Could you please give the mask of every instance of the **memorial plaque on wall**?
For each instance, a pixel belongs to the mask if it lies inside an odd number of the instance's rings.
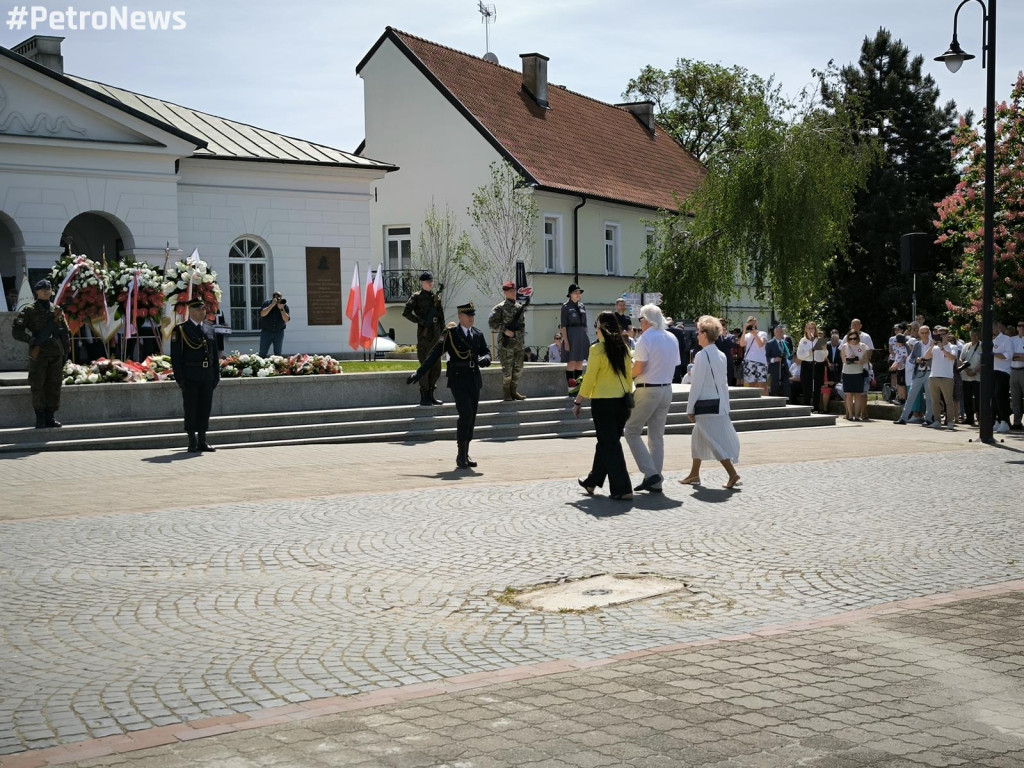
[[[342,302],[341,261],[339,248],[306,247],[306,295],[308,326],[331,325],[341,325],[343,321]]]

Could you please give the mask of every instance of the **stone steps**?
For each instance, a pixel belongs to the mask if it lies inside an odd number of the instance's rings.
[[[291,411],[282,413],[241,414],[212,417],[209,441],[222,448],[300,444],[399,441],[454,440],[457,416],[453,403],[435,407],[411,405]],[[61,429],[0,428],[0,452],[101,449],[171,449],[183,447],[184,438],[179,417],[144,420],[127,420],[68,425]],[[593,435],[592,423],[586,408],[580,419],[573,419],[569,397],[538,397],[515,403],[492,400],[481,402],[476,429],[476,439],[531,439]],[[807,407],[786,405],[784,398],[762,397],[754,390],[730,390],[731,415],[737,431],[835,425],[835,416],[814,414]],[[688,434],[693,428],[685,413],[687,392],[675,392],[666,430],[670,434]]]

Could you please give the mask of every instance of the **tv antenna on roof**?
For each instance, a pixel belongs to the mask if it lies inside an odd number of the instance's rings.
[[[496,7],[492,4],[485,4],[482,0],[478,0],[478,8],[482,17],[481,21],[485,26],[485,47],[488,54],[490,53],[489,40],[489,27],[496,19]]]

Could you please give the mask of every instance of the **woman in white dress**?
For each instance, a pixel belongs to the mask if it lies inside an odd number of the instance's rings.
[[[738,461],[740,447],[737,433],[732,425],[729,413],[729,397],[727,381],[727,358],[715,345],[715,341],[723,329],[716,318],[706,315],[697,319],[698,339],[701,349],[695,356],[691,375],[692,379],[687,404],[687,412],[695,427],[691,437],[692,466],[689,475],[679,483],[694,485],[700,484],[700,468],[703,460],[718,460],[728,473],[729,478],[724,488],[731,489],[740,483],[740,477],[732,463]],[[696,401],[718,399],[718,414],[695,414]]]

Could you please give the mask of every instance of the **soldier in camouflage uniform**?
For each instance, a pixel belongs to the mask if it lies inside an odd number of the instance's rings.
[[[35,428],[62,427],[54,418],[55,412],[59,409],[63,379],[63,366],[71,348],[70,335],[62,310],[51,301],[53,289],[51,283],[45,279],[37,282],[34,287],[36,302],[22,309],[14,321],[11,335],[17,340],[29,344],[29,356],[28,376],[36,419]]]
[[[422,366],[440,337],[445,327],[444,311],[438,294],[433,294],[433,275],[429,272],[423,272],[420,276],[421,290],[412,294],[405,306],[403,317],[417,324],[417,357]],[[422,406],[441,405],[442,401],[436,398],[434,394],[441,370],[441,363],[439,359],[419,381]]]
[[[524,360],[525,332],[521,309],[525,306],[516,302],[516,287],[514,282],[505,282],[502,287],[505,299],[492,309],[488,322],[490,328],[499,335],[498,356],[502,367],[503,385],[503,397],[505,401],[527,399],[519,393],[517,387],[522,374]]]

